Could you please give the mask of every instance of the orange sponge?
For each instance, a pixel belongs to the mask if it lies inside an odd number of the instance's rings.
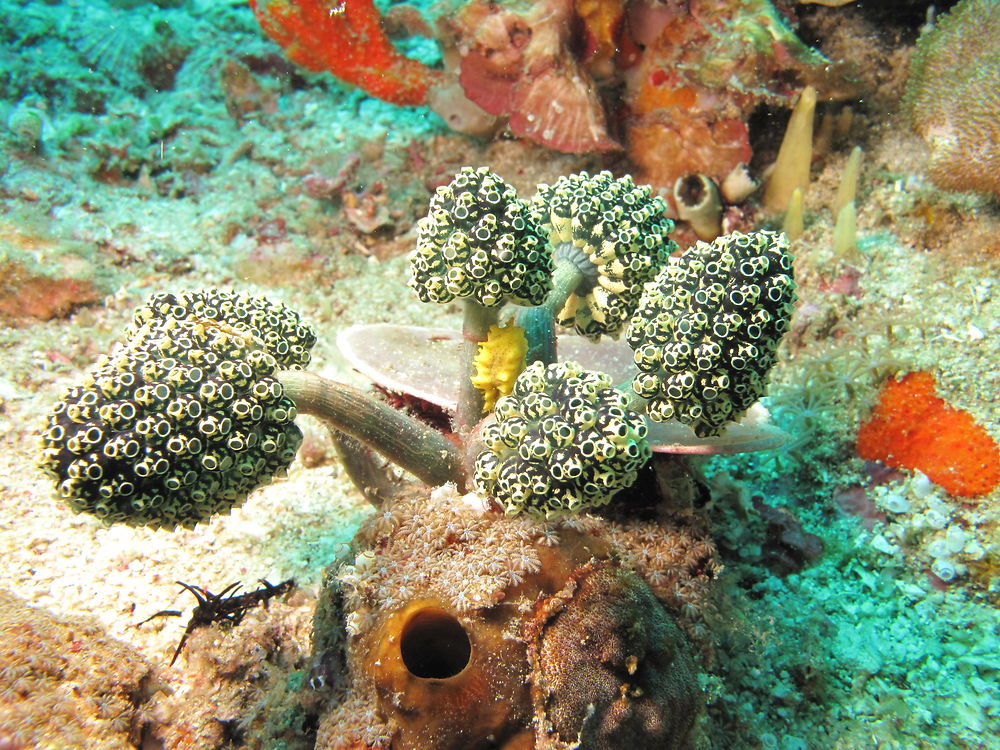
[[[1000,481],[1000,456],[996,442],[968,413],[954,408],[935,395],[935,381],[929,372],[913,372],[898,381],[890,380],[885,384],[870,420],[860,427],[857,437],[858,456],[868,460],[876,460],[891,466],[919,470],[954,496],[971,497],[991,492]]]

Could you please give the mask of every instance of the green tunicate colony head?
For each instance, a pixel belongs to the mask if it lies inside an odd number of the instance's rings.
[[[511,394],[499,399],[494,412],[495,422],[484,427],[481,438],[484,446],[475,463],[475,482],[478,489],[501,503],[507,513],[526,512],[536,516],[551,517],[606,504],[617,491],[634,483],[638,471],[650,457],[644,417],[627,408],[625,396],[614,388],[608,375],[584,369],[573,361],[545,366],[536,361],[518,376]]]
[[[648,288],[626,334],[640,372],[633,378],[633,390],[648,401],[647,414],[656,421],[676,420],[692,426],[698,437],[717,435],[726,423],[740,417],[765,391],[768,373],[775,361],[778,344],[788,328],[796,295],[786,236],[768,231],[749,234],[733,233],[706,244],[701,241],[666,266]]]
[[[281,369],[296,369],[307,365],[315,336],[293,311],[269,300],[222,291],[155,295],[136,311],[124,344],[101,360],[80,386],[71,388],[48,416],[42,432],[43,468],[56,480],[58,493],[74,510],[92,513],[106,521],[165,528],[188,527],[242,503],[249,491],[288,467],[302,439],[293,421],[297,410],[274,375]]]
[[[633,313],[642,295],[644,284],[652,279],[677,247],[668,236],[675,224],[664,216],[665,204],[648,186],[636,186],[629,175],[616,179],[606,171],[593,176],[585,172],[562,177],[551,186],[541,185],[528,206],[553,245],[556,262],[571,262],[582,272],[583,280],[556,315],[558,324],[572,327],[594,341],[602,335],[618,336]]]
[[[471,299],[486,307],[495,307],[507,300],[526,305],[540,305],[551,287],[552,262],[550,249],[535,222],[511,186],[487,168],[474,169],[466,167],[458,173],[449,185],[439,187],[430,202],[428,214],[417,222],[417,246],[411,257],[411,273],[409,284],[422,301],[443,303],[458,299]]]

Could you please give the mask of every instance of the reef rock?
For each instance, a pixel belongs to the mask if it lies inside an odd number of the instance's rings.
[[[560,151],[577,154],[621,148],[608,134],[604,109],[590,75],[584,71],[571,49],[574,13],[572,0],[551,0],[525,4],[476,1],[466,5],[442,23],[441,40],[446,49],[446,57],[458,57],[459,82],[467,97],[488,113],[509,118],[508,127],[512,133]]]
[[[538,605],[536,617],[528,627],[534,638],[530,647],[532,696],[537,723],[538,747],[543,739],[557,739],[568,746],[607,750],[648,747],[687,748],[699,707],[694,666],[683,634],[639,576],[608,561],[587,563],[576,570],[561,591]]]
[[[689,747],[701,700],[688,639],[678,623],[693,633],[709,605],[710,585],[718,569],[714,548],[693,514],[661,514],[659,520],[619,522],[587,514],[554,521],[505,516],[487,509],[480,498],[446,489],[390,503],[358,533],[355,563],[340,567],[332,586],[343,588],[343,607],[322,608],[316,623],[316,642],[330,641],[329,634],[346,631],[347,691],[332,698],[320,721],[316,750],[346,747],[384,747],[429,750],[492,748],[563,748],[582,740],[585,747],[671,750]]]

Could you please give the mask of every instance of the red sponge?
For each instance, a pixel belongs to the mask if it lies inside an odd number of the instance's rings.
[[[398,105],[421,105],[426,103],[428,88],[440,79],[441,73],[397,52],[382,27],[382,19],[372,0],[347,0],[338,3],[331,0],[250,0],[250,4],[264,31],[281,46],[292,61],[314,72],[329,71],[342,80],[357,86],[377,98]]]
[[[885,385],[870,420],[860,427],[857,437],[857,453],[866,460],[876,460],[891,466],[919,470],[952,495],[970,497],[988,493],[1000,483],[1000,452],[994,439],[966,412],[954,408],[935,395],[935,381],[930,373],[914,372],[899,381],[889,380]]]

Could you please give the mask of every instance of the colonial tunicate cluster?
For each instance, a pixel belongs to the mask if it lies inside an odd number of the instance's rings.
[[[551,287],[551,252],[535,222],[511,186],[486,167],[475,169],[465,167],[458,173],[449,185],[438,188],[430,203],[428,214],[417,223],[417,246],[411,258],[411,275],[409,282],[422,301],[444,303],[455,299],[472,298],[484,306],[493,308],[508,299],[520,304],[536,305],[541,303]]]
[[[105,521],[159,527],[189,526],[241,503],[249,491],[288,467],[302,439],[293,421],[297,410],[274,375],[278,370],[305,366],[315,337],[292,310],[269,300],[220,291],[156,295],[137,310],[123,346],[101,359],[81,385],[71,388],[48,416],[42,434],[43,468],[56,479],[58,492],[75,510],[93,513]]]
[[[785,236],[770,232],[733,233],[708,244],[699,242],[680,257],[672,258],[646,292],[626,334],[640,372],[633,379],[634,390],[648,401],[647,415],[658,422],[675,419],[692,426],[699,437],[718,434],[725,423],[737,418],[765,392],[767,374],[775,361],[777,347],[788,326],[795,298],[792,262]]]
[[[126,328],[124,335],[131,343],[140,333],[143,326],[172,318],[212,325],[252,342],[252,347],[265,349],[284,369],[297,369],[306,367],[311,359],[310,351],[316,340],[314,332],[302,322],[298,314],[284,305],[261,297],[219,290],[185,292],[185,293],[160,293],[153,295],[135,311],[131,325]]]
[[[666,204],[647,186],[636,186],[629,175],[616,180],[607,170],[592,177],[587,172],[562,177],[551,186],[541,185],[529,206],[553,247],[557,262],[572,262],[583,273],[583,280],[556,315],[560,324],[574,327],[581,334],[595,340],[603,334],[618,336],[641,298],[644,284],[653,278],[677,246],[667,237],[675,224],[663,216]]]
[[[537,516],[551,517],[605,504],[619,490],[632,484],[650,454],[643,417],[627,408],[624,395],[613,387],[608,375],[586,370],[574,362],[552,364],[546,367],[538,361],[524,370],[514,383],[513,393],[498,400],[494,413],[496,421],[483,428],[482,441],[485,447],[475,462],[475,486],[502,504],[507,513],[527,512]]]

